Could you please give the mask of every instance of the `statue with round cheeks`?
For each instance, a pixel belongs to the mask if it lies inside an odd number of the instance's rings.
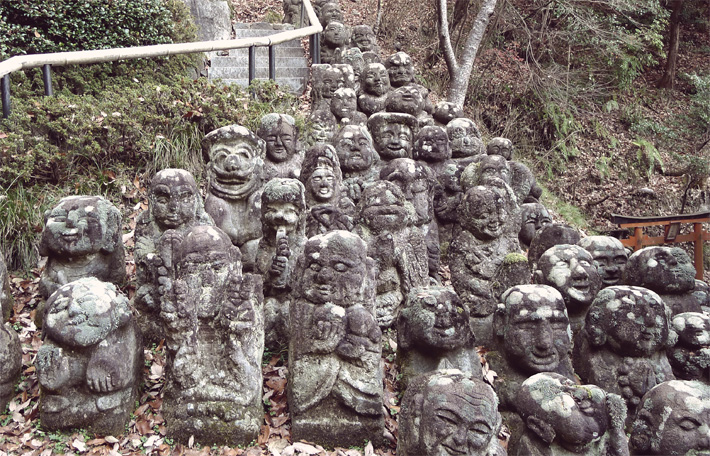
[[[705,455],[710,454],[710,386],[699,381],[689,381],[671,380],[656,386],[643,397],[636,417],[631,427],[630,448],[634,455],[653,455],[676,456]]]
[[[352,40],[352,44],[356,46],[360,51],[365,52],[369,51],[378,53],[379,49],[373,29],[368,25],[358,25],[353,27]]]
[[[511,160],[513,155],[513,146],[512,141],[506,138],[496,137],[490,140],[487,146],[486,151],[488,155],[498,155],[502,156],[506,160]]]
[[[621,284],[624,267],[625,267],[628,257],[626,250],[619,240],[610,236],[588,236],[580,240],[577,244],[589,252],[592,256],[594,264],[598,271],[602,281],[602,287],[606,287]]]
[[[528,253],[528,260],[532,270],[536,270],[536,265],[541,255],[550,248],[559,244],[576,244],[581,238],[579,231],[568,225],[557,223],[551,223],[540,228],[535,234],[532,239]]]
[[[411,115],[402,113],[382,113],[378,112],[370,116],[368,120],[367,126],[373,136],[375,148],[383,160],[390,160],[396,158],[411,158],[413,139],[417,131],[417,121],[415,117]]]
[[[601,455],[628,456],[628,442],[624,430],[624,422],[626,418],[626,406],[619,396],[607,393],[595,385],[578,385],[572,380],[556,373],[537,373],[523,382],[516,398],[517,409],[527,428],[517,448],[517,454],[552,455],[574,454],[585,455]]]
[[[198,211],[200,216],[205,217],[204,209],[197,185],[192,174],[185,170],[179,169],[165,169],[158,172],[151,181],[148,195],[150,214],[160,230],[164,231],[168,229],[183,229],[198,222]]]
[[[369,63],[364,68],[360,77],[360,83],[361,93],[358,98],[358,109],[362,112],[369,116],[385,110],[385,105],[387,98],[387,93],[391,90],[389,78],[387,71],[381,63]]]
[[[463,229],[469,231],[478,239],[487,241],[499,238],[505,233],[506,227],[510,220],[512,209],[509,201],[500,190],[493,187],[477,186],[466,191],[458,207],[458,217]]]
[[[433,192],[434,176],[430,169],[411,159],[407,158],[397,158],[392,160],[383,167],[380,172],[380,179],[394,182],[402,191],[406,200],[411,203],[414,208],[416,216],[413,221],[416,226],[420,226],[431,221],[433,217]]]
[[[379,162],[379,156],[375,150],[372,137],[366,127],[351,125],[347,125],[340,128],[334,136],[332,141],[336,150],[342,169],[346,176],[351,173],[361,173],[370,170],[375,163]]]
[[[463,109],[454,103],[443,100],[435,104],[433,116],[438,125],[445,127],[449,122],[457,118],[463,118],[464,114]]]
[[[418,118],[426,114],[423,108],[424,104],[424,100],[419,90],[415,86],[405,85],[404,86],[398,87],[388,93],[385,103],[385,110],[388,112],[393,112],[406,113],[414,116]]]
[[[390,81],[393,87],[399,87],[414,82],[414,76],[415,72],[413,63],[411,57],[407,54],[400,51],[393,54],[386,59],[384,64],[389,74]]]
[[[400,229],[404,227],[409,223],[408,219],[409,215],[405,203],[406,200],[401,189],[392,182],[380,180],[365,188],[358,207],[359,221],[369,227],[372,231],[377,232]]]
[[[452,155],[453,158],[465,158],[483,154],[484,152],[484,145],[481,139],[481,135],[479,129],[471,119],[460,117],[450,120],[446,125],[447,134],[451,143]]]
[[[355,90],[348,88],[341,88],[336,90],[331,102],[331,111],[338,121],[342,124],[346,124],[365,125],[367,121],[367,115],[361,112],[357,111],[357,96]]]
[[[708,377],[710,366],[710,316],[704,313],[696,312],[685,312],[673,316],[672,327],[678,336],[678,340],[674,346],[668,349],[668,358],[674,374],[678,379],[691,380],[702,380]]]
[[[407,389],[402,401],[400,420],[400,437],[398,441],[397,454],[401,456],[436,456],[489,455],[504,454],[504,450],[500,447],[496,437],[501,425],[501,419],[498,409],[498,399],[493,389],[479,378],[455,369],[445,369],[418,376]]]
[[[566,244],[562,244],[551,247],[538,259],[537,268],[534,272],[534,282],[552,286],[560,292],[564,299],[570,319],[579,320],[580,327],[585,314],[601,287],[601,279],[594,265],[591,254],[579,246]]]
[[[350,40],[350,30],[340,21],[335,20],[331,21],[325,26],[323,34],[323,44],[327,47],[336,48],[345,46]],[[328,61],[323,63],[329,63]]]
[[[413,158],[416,160],[421,160],[431,164],[441,163],[451,158],[451,149],[447,133],[442,127],[432,126],[425,126],[418,131],[416,138],[416,142],[413,149]]]
[[[265,181],[275,177],[297,178],[302,159],[302,153],[298,153],[298,129],[292,116],[286,114],[272,113],[262,117],[260,126],[257,135],[266,142],[266,158],[263,170]]]
[[[336,89],[346,86],[346,76],[340,68],[329,64],[316,64],[312,66],[311,75],[313,106],[316,109],[326,109],[330,112],[330,101]]]
[[[510,187],[511,181],[511,170],[507,161],[502,156],[482,156],[478,161],[468,164],[462,173],[461,179],[461,183],[464,189],[479,185],[502,188],[507,190],[514,199],[515,197]]]
[[[624,271],[624,280],[626,284],[648,288],[662,294],[679,294],[693,291],[695,286],[695,269],[691,259],[685,251],[676,247],[650,246],[635,252],[629,258]]]
[[[308,119],[311,127],[308,136],[309,144],[322,143],[330,142],[337,128],[337,120],[330,109],[317,109],[311,113]]]
[[[522,226],[518,236],[521,246],[529,247],[534,236],[538,230],[552,222],[551,216],[545,207],[539,203],[526,203],[521,205]]]
[[[340,7],[337,1],[327,1],[321,4],[319,15],[319,21],[326,27],[330,22],[334,21],[338,21],[342,23],[343,19],[343,15]]]

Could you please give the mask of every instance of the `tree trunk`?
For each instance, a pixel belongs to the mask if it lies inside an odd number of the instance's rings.
[[[680,16],[683,8],[684,0],[674,0],[672,6],[672,10],[669,27],[670,31],[668,54],[664,74],[657,83],[657,88],[664,88],[673,89],[675,85],[676,65],[680,39]]]

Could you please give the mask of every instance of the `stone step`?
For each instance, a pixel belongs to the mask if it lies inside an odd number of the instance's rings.
[[[277,46],[274,49],[276,57],[304,57],[304,51],[302,47],[292,48],[284,48]],[[231,57],[248,57],[249,48],[242,48],[240,49],[234,49],[230,50],[228,56]],[[257,47],[255,50],[255,54],[257,58],[268,58],[268,47]]]
[[[249,60],[247,56],[233,57],[218,56],[217,58],[213,58],[211,62],[211,68],[224,67],[247,67],[249,63]],[[276,69],[283,67],[306,67],[308,61],[302,56],[298,57],[277,57],[275,60]],[[257,58],[255,64],[256,67],[264,67],[268,68],[268,58]]]
[[[210,68],[209,75],[210,79],[248,79],[248,68],[244,67],[218,67],[216,68]],[[301,77],[305,78],[308,76],[309,72],[308,68],[300,67],[276,67],[276,77]],[[255,67],[255,76],[258,78],[268,78],[268,67]]]
[[[302,94],[305,89],[305,80],[302,78],[277,78],[276,81],[277,84],[282,87],[288,87],[291,93],[298,95]],[[222,83],[230,85],[236,85],[244,88],[248,86],[248,78],[240,78],[238,79],[221,79]],[[256,78],[259,79],[266,80],[269,78]]]

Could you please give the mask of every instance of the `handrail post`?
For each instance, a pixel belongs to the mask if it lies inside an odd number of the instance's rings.
[[[303,27],[304,21],[305,8],[302,1],[301,0],[300,7],[300,14],[299,27]]]
[[[42,69],[43,79],[45,92],[45,96],[53,96],[53,91],[51,77],[51,65],[45,64]]]
[[[256,47],[254,45],[250,45],[248,53],[248,82],[250,85],[255,78],[255,52]]]
[[[8,118],[10,114],[10,74],[5,74],[0,81],[0,89],[1,93],[2,103],[3,118]]]
[[[312,35],[312,41],[311,52],[312,64],[321,64],[320,55],[320,33],[315,33],[317,34]]]
[[[268,61],[269,71],[269,79],[274,80],[275,82],[276,69],[275,60],[276,62],[275,53],[275,49],[274,45],[269,45],[268,50],[268,55],[269,63]]]

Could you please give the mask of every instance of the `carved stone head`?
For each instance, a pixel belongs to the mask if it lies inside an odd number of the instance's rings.
[[[366,65],[361,75],[360,79],[362,91],[365,93],[380,97],[386,94],[391,89],[389,76],[385,67],[379,63],[371,63]]]
[[[224,276],[228,271],[234,270],[241,274],[241,253],[238,248],[234,246],[228,236],[221,229],[211,226],[200,225],[192,228],[185,236],[180,245],[176,257],[176,262],[178,270],[178,275],[183,276],[189,274],[202,274],[203,285],[216,284],[213,278],[209,278],[213,274],[220,274]]]
[[[498,137],[491,139],[487,146],[487,155],[499,155],[507,160],[511,160],[513,155],[513,146],[512,141],[506,138]]]
[[[695,288],[695,269],[691,259],[685,251],[680,248],[672,247],[651,246],[640,250],[631,255],[624,270],[624,283],[631,285],[648,288],[658,293],[665,294],[678,294],[690,292]]]
[[[319,19],[322,24],[326,27],[331,21],[336,21],[343,22],[343,15],[337,0],[333,1],[328,1],[321,4],[319,15]]]
[[[406,200],[400,188],[392,182],[380,180],[365,188],[358,206],[359,221],[370,228],[373,232],[390,231],[396,231],[404,228],[407,224],[408,213],[405,203]]]
[[[293,233],[303,233],[305,228],[306,205],[305,200],[305,187],[299,180],[287,178],[273,178],[264,186],[261,198],[261,220],[265,238],[274,238],[280,231],[284,236]]]
[[[192,174],[185,170],[179,169],[164,169],[155,174],[150,184],[148,199],[151,217],[162,231],[169,229],[178,229],[188,226],[194,222],[198,215],[198,211],[203,212],[204,208],[197,185]]]
[[[357,109],[357,96],[355,90],[348,88],[338,88],[335,92],[331,101],[331,112],[339,119],[350,117]]]
[[[498,411],[498,399],[492,388],[480,379],[457,370],[440,370],[417,376],[407,389],[403,399],[400,426],[400,436],[396,454],[403,456],[428,456],[481,455],[496,454],[495,448],[498,444],[496,436],[502,420]]]
[[[330,100],[337,89],[346,86],[346,75],[338,68],[328,64],[312,65],[312,72],[311,76],[313,95],[316,101],[325,100]]]
[[[462,183],[465,187],[466,181],[470,182],[474,185],[480,185],[504,188],[511,185],[511,171],[507,161],[503,157],[496,155],[489,155],[484,157],[478,162],[469,164],[462,175]],[[470,171],[473,171],[473,175],[469,179]]]
[[[586,250],[591,254],[598,272],[602,280],[602,287],[617,285],[621,284],[622,280],[623,271],[627,261],[627,254],[625,248],[618,239],[610,236],[589,236],[578,241],[578,245]]]
[[[113,331],[130,321],[132,317],[128,299],[111,283],[104,282],[92,277],[87,277],[64,285],[51,295],[46,304],[43,330],[46,335],[60,344],[75,348],[89,347],[98,344],[103,340]]]
[[[538,436],[541,441],[548,446],[554,442],[569,448],[581,447],[601,438],[608,430],[608,414],[606,402],[607,395],[605,391],[594,385],[579,385],[570,379],[555,373],[539,373],[530,377],[522,383],[515,401],[517,410],[528,429]]]
[[[478,239],[486,241],[496,239],[504,234],[512,211],[511,203],[501,190],[493,187],[476,186],[466,191],[458,208],[459,219],[463,229],[469,231]]]
[[[444,128],[436,126],[425,126],[418,131],[416,138],[416,142],[413,149],[413,158],[417,160],[421,160],[432,163],[442,162],[451,158],[451,150],[448,136]]]
[[[368,25],[359,25],[354,27],[353,28],[352,39],[352,43],[363,52],[372,51],[377,51],[377,44],[376,37],[372,28]]]
[[[375,148],[383,160],[388,160],[396,158],[411,158],[411,153],[414,136],[417,131],[417,121],[415,117],[409,114],[401,113],[386,113],[378,112],[370,116],[367,125],[373,136]]]
[[[309,118],[311,124],[311,128],[309,138],[312,143],[325,142],[330,142],[334,134],[337,127],[337,120],[332,113],[330,109],[319,109],[312,112]]]
[[[411,57],[407,54],[400,51],[387,58],[384,65],[387,69],[392,87],[399,87],[410,83],[414,81],[415,72]]]
[[[386,112],[391,112],[406,113],[417,117],[424,113],[424,99],[420,91],[415,86],[409,85],[403,85],[389,92],[385,103]]]
[[[122,251],[121,228],[121,213],[112,203],[102,197],[96,196],[70,196],[61,199],[58,205],[44,214],[45,223],[39,248],[40,256],[59,256],[73,258],[84,257],[91,254],[100,253],[108,254],[118,250]]]
[[[342,183],[342,174],[338,157],[334,148],[328,144],[317,144],[306,151],[299,178],[305,187],[307,206],[329,203],[334,204],[338,203],[340,195],[340,190]]]
[[[432,197],[432,190],[434,182],[434,177],[432,171],[420,163],[408,158],[397,158],[392,160],[383,167],[380,172],[380,179],[394,182],[402,191],[405,197],[414,207],[416,214],[415,224],[420,225],[431,220],[433,216]]]
[[[534,276],[535,282],[552,286],[562,294],[570,314],[582,312],[591,305],[601,286],[601,280],[590,253],[576,245],[562,244],[551,247],[543,254],[538,261]]]
[[[557,223],[551,223],[540,228],[535,234],[530,244],[528,255],[528,260],[533,270],[541,255],[550,248],[559,244],[576,244],[581,238],[580,232],[568,225]]]
[[[549,213],[545,207],[539,203],[526,203],[521,205],[522,219],[522,226],[518,237],[522,246],[529,246],[536,232],[544,226],[549,225],[552,221]]]
[[[460,117],[452,120],[447,123],[446,128],[449,139],[451,143],[452,155],[453,158],[462,158],[482,154],[484,153],[483,146],[481,139],[481,135],[476,125],[471,119]]]
[[[552,287],[545,285],[519,285],[506,290],[501,297],[502,302],[496,310],[494,325],[496,334],[502,341],[507,362],[513,368],[529,375],[541,372],[557,372],[566,375],[565,369],[571,369],[570,355],[572,346],[570,325],[562,295]]]
[[[361,172],[368,170],[379,160],[379,156],[374,148],[372,137],[367,128],[361,126],[351,125],[345,125],[334,136],[332,141],[341,164],[342,171],[346,173]]]
[[[323,40],[326,45],[333,48],[342,47],[349,43],[350,39],[350,34],[348,28],[341,22],[337,20],[332,20],[326,24],[323,34]]]
[[[257,135],[266,142],[266,158],[272,162],[279,163],[289,160],[295,154],[298,138],[298,131],[293,117],[287,114],[271,113],[262,117],[260,126]]]
[[[634,454],[655,455],[698,455],[710,453],[710,432],[708,428],[710,421],[710,385],[697,381],[688,381],[672,380],[656,386],[644,395],[631,429],[630,440],[630,448]]]
[[[697,349],[706,347],[710,347],[710,316],[703,313],[695,312],[684,312],[674,316],[672,322],[673,329],[678,334],[678,344],[690,348]]]
[[[669,327],[670,311],[658,295],[649,289],[630,286],[613,286],[601,289],[588,312],[583,330],[591,345],[597,347],[604,347],[620,356],[648,357],[671,344],[673,337]]]
[[[434,108],[433,116],[435,120],[439,123],[443,125],[447,125],[451,121],[457,118],[463,118],[464,114],[463,110],[459,106],[454,103],[446,101],[439,101]]]

